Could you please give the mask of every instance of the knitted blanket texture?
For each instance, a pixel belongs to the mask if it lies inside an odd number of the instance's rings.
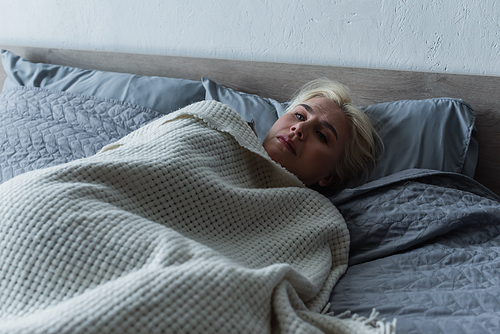
[[[252,131],[236,112],[216,101],[203,101],[156,120],[103,149],[96,155],[61,165],[22,174],[0,185],[0,333],[309,333],[322,332],[343,333],[382,332],[383,325],[371,319],[343,318],[320,314],[333,287],[347,267],[349,235],[343,218],[327,198],[307,188],[295,177],[270,159]]]

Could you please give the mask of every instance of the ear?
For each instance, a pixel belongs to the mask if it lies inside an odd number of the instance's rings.
[[[321,187],[325,187],[330,185],[339,179],[336,173],[333,173],[331,174],[325,178],[319,181],[318,184]]]

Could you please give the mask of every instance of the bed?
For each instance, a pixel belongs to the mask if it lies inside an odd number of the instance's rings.
[[[97,270],[78,257],[65,259],[32,245],[43,245],[41,234],[50,230],[53,250],[65,246],[53,240],[68,240],[77,246],[97,236],[79,229],[93,211],[87,211],[69,237],[55,228],[29,225],[31,236],[2,221],[1,231],[0,333],[43,332],[263,332],[362,332],[431,333],[498,333],[500,329],[500,155],[500,77],[488,76],[197,58],[11,46],[2,46],[0,113],[0,182],[10,184],[40,171],[57,170],[69,164],[90,172],[97,164],[113,175],[108,162],[89,158],[105,156],[130,145],[143,145],[135,134],[157,128],[159,123],[188,122],[189,117],[179,115],[179,110],[197,117],[193,106],[209,106],[214,113],[203,122],[219,130],[226,125],[217,121],[235,110],[245,122],[254,122],[260,142],[274,121],[286,110],[287,102],[301,85],[320,76],[340,81],[350,88],[355,103],[371,116],[385,143],[377,167],[369,177],[353,180],[344,190],[319,198],[307,191],[290,191],[297,196],[280,202],[312,199],[324,206],[313,211],[301,233],[292,228],[271,243],[248,243],[249,249],[215,239],[204,242],[203,255],[215,248],[240,267],[243,262],[258,271],[265,267],[244,252],[275,253],[286,247],[301,249],[299,267],[316,272],[306,278],[278,263],[280,277],[290,285],[271,286],[269,294],[258,298],[277,300],[272,307],[250,303],[271,276],[260,276],[256,290],[246,290],[248,280],[225,265],[198,272],[173,288],[158,278],[146,283],[104,273],[99,274],[117,285],[86,283],[79,270],[96,274]],[[138,256],[116,250],[127,236],[119,222],[124,216],[116,215],[116,237],[100,240],[114,252],[141,263],[141,254],[149,252],[149,247],[133,243],[125,246]],[[71,272],[64,271],[64,284],[57,286],[58,267],[51,267],[39,276],[45,256],[71,265]],[[324,257],[324,243],[351,243],[346,254]],[[30,185],[41,193],[28,201],[42,203],[54,193],[48,183]],[[131,182],[130,193],[142,188],[142,197],[152,197],[156,185]],[[181,256],[174,251],[159,255],[153,251],[155,268]],[[209,195],[201,182],[188,194],[202,201]],[[249,219],[269,217],[263,203],[252,209]],[[15,206],[17,193],[15,188],[2,199],[4,208]],[[112,266],[133,274],[129,264],[105,259]],[[288,189],[295,189],[294,182],[273,169],[273,178],[282,178]],[[221,271],[219,290],[204,281]],[[190,228],[182,231],[184,245],[197,238]],[[235,124],[223,131],[245,139],[247,128],[232,134]],[[50,211],[69,197],[61,195],[44,210]],[[250,235],[278,233],[263,225],[260,231],[252,231]],[[178,263],[193,261],[198,253],[192,251]],[[17,224],[23,221],[23,213],[8,214]],[[260,150],[255,143],[243,143],[249,152]],[[148,227],[143,234],[162,235],[162,231]],[[177,305],[172,315],[165,311],[170,303]],[[339,232],[344,220],[349,238]],[[321,249],[304,253],[305,244]],[[215,145],[227,139],[225,135],[210,143]],[[74,252],[85,255],[87,251],[75,246]],[[139,205],[133,215],[144,216]],[[86,165],[72,165],[81,161],[91,161]],[[341,221],[325,219],[337,215]],[[14,235],[18,246],[9,243]],[[274,246],[287,238],[293,241]],[[152,176],[151,165],[144,173]],[[315,235],[313,242],[303,235]],[[2,220],[8,215],[1,208]],[[130,175],[140,175],[135,168]],[[180,307],[173,300],[183,300]]]

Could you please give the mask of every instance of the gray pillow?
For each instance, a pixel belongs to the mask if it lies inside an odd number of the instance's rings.
[[[374,119],[376,128],[384,143],[385,151],[379,160],[375,169],[368,180],[374,180],[403,170],[415,168],[440,170],[440,171],[460,173],[473,177],[477,163],[478,155],[478,147],[474,125],[476,116],[471,107],[460,99],[443,98],[421,100],[405,100],[371,105],[363,110]]]
[[[165,114],[174,111],[192,103],[203,100],[205,96],[205,91],[200,81],[196,81],[152,76],[147,76],[92,70],[87,70],[73,67],[30,62],[6,50],[1,50],[2,64],[8,76],[4,84],[3,90],[7,92],[10,88],[22,86],[36,87],[118,100],[149,108]]]
[[[288,103],[281,103],[275,100],[268,98],[264,98],[257,95],[239,92],[219,84],[210,79],[203,77],[202,83],[206,90],[205,99],[218,101],[227,105],[239,113],[245,121],[249,122],[254,121],[257,134],[260,141],[262,143],[273,124],[284,112]]]
[[[405,170],[418,168],[460,173],[473,178],[477,164],[478,154],[478,147],[475,126],[475,114],[468,104],[459,99],[447,98],[437,98],[424,100],[406,100],[375,104],[362,109],[372,118],[385,147],[385,151],[380,157],[374,170],[367,180],[366,176],[350,181],[349,186],[354,186]],[[218,84],[207,78],[203,78],[202,82],[207,91],[206,98],[220,101],[230,106],[241,114],[245,120],[249,121],[254,118],[261,142],[278,117],[282,115],[288,104],[282,103],[255,95],[238,92]]]

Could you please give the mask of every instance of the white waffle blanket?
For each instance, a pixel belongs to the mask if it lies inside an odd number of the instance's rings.
[[[0,333],[264,333],[268,332],[311,333],[322,330],[329,332],[358,332],[376,327],[375,321],[344,319],[318,314],[328,299],[331,289],[346,269],[349,243],[348,231],[341,215],[327,199],[302,185],[295,177],[270,160],[247,124],[232,110],[216,101],[195,104],[157,120],[105,148],[95,156],[50,168],[26,173],[0,185]]]

